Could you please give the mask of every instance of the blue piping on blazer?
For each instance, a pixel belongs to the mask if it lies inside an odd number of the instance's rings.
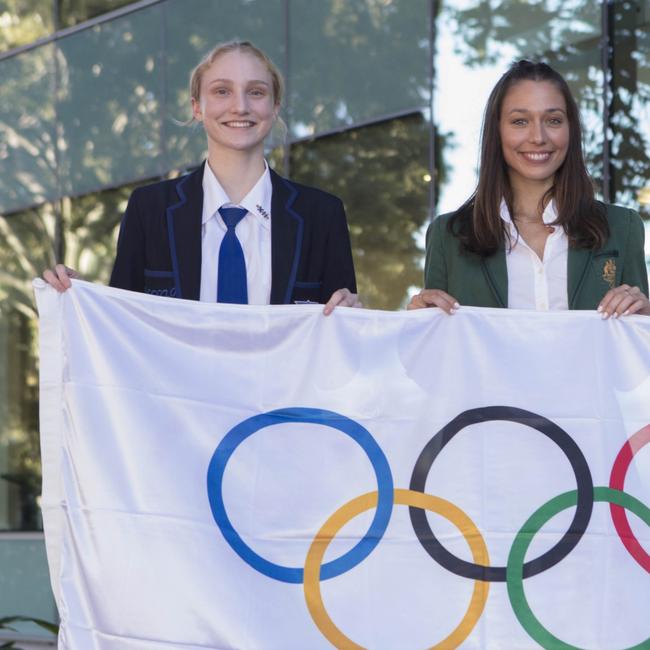
[[[167,223],[170,248],[170,252],[173,272],[174,282],[176,290],[176,297],[183,298],[181,290],[179,271],[173,225],[173,211],[181,207],[187,202],[187,198],[182,188],[185,183],[190,177],[189,173],[181,179],[177,185],[176,189],[180,197],[180,201],[173,205],[167,208],[166,212],[167,216]]]
[[[284,304],[289,304],[296,280],[297,270],[301,254],[303,232],[304,222],[302,216],[291,207],[298,193],[296,188],[289,182],[282,177],[281,180],[287,187],[291,193],[285,205],[287,211],[297,223],[296,240],[296,244],[293,263],[284,299]]]

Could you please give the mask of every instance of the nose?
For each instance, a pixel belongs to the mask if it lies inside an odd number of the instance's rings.
[[[531,123],[529,135],[529,139],[531,143],[538,145],[544,144],[546,141],[545,127],[542,121],[535,121]]]
[[[246,91],[238,91],[233,93],[233,99],[231,107],[232,111],[238,114],[244,114],[248,113],[248,97]]]

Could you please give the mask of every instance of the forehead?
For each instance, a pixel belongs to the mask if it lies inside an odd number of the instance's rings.
[[[204,72],[202,76],[202,85],[209,83],[216,79],[220,79],[240,82],[253,81],[264,81],[271,84],[271,75],[266,64],[257,57],[251,53],[239,50],[235,50],[219,55],[214,61]]]
[[[546,111],[552,109],[560,109],[566,111],[566,103],[563,95],[559,88],[553,83],[549,81],[542,81],[522,80],[510,87],[504,98],[502,106],[502,112],[507,112],[512,110],[519,109],[530,111]]]

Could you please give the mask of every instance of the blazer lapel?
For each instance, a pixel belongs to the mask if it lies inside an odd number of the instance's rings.
[[[507,267],[506,263],[505,250],[502,249],[487,257],[483,257],[481,261],[485,277],[489,285],[498,306],[503,308],[507,307],[508,286],[507,275]]]
[[[578,296],[591,261],[593,255],[593,251],[588,249],[583,249],[569,248],[568,256],[567,279],[568,300],[569,308],[574,308]]]
[[[203,191],[202,184],[204,163],[193,172],[181,178],[176,185],[175,190],[179,201],[169,206],[166,211],[170,252],[176,287],[176,296],[180,298],[198,300],[200,296],[201,258],[201,232],[203,197]]]
[[[271,212],[271,247],[272,269],[271,304],[290,304],[296,277],[303,239],[304,219],[294,208],[294,203],[298,195],[298,190],[294,185],[271,170],[272,191]]]

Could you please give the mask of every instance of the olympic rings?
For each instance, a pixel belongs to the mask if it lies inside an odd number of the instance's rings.
[[[570,645],[560,640],[543,627],[531,610],[526,598],[523,585],[523,563],[525,555],[534,535],[555,515],[577,503],[578,492],[574,490],[555,497],[539,508],[524,524],[516,537],[509,554],[507,566],[507,586],[509,598],[514,612],[522,626],[532,639],[545,648],[552,648],[560,650],[574,650],[575,646]],[[631,510],[647,524],[650,525],[650,509],[631,495],[606,487],[595,487],[593,491],[593,501],[606,502]],[[650,638],[628,650],[647,650]]]
[[[321,632],[336,648],[343,649],[363,650],[363,647],[357,644],[339,630],[327,613],[322,600],[319,577],[322,559],[331,541],[342,527],[357,515],[377,506],[377,492],[371,492],[351,500],[336,511],[325,523],[317,533],[307,555],[304,572],[304,593],[308,609],[315,623]],[[394,504],[404,505],[429,510],[443,516],[453,523],[462,533],[470,547],[474,561],[482,565],[489,565],[488,551],[482,536],[472,520],[461,510],[450,502],[438,497],[403,489],[394,489]],[[482,614],[488,595],[489,583],[476,580],[473,592],[467,612],[457,627],[442,641],[431,647],[436,648],[458,647],[469,635]]]
[[[588,525],[593,507],[592,495],[593,483],[590,471],[585,458],[575,441],[557,425],[540,415],[516,407],[494,406],[468,410],[460,414],[439,431],[426,445],[417,460],[411,478],[410,489],[424,493],[427,476],[435,459],[449,441],[464,427],[477,423],[498,420],[517,422],[535,429],[555,442],[568,457],[576,478],[578,495],[576,512],[568,530],[558,543],[539,557],[524,564],[524,578],[533,576],[555,565],[568,555],[579,541]],[[432,558],[444,567],[457,575],[477,580],[506,581],[506,567],[489,567],[463,560],[450,553],[436,538],[428,522],[424,510],[410,507],[410,516],[415,533],[422,545]]]
[[[542,626],[530,609],[524,591],[523,580],[556,565],[576,546],[586,530],[596,501],[609,502],[615,528],[624,545],[638,563],[650,573],[650,556],[633,535],[623,508],[630,510],[650,526],[650,508],[623,491],[627,471],[635,454],[650,441],[650,424],[631,436],[619,452],[612,468],[609,487],[595,487],[585,457],[571,437],[557,425],[542,416],[514,407],[494,406],[464,411],[440,430],[424,447],[417,460],[411,478],[410,489],[395,489],[387,459],[372,435],[362,426],[347,417],[330,411],[308,408],[280,409],[248,418],[231,429],[219,444],[210,461],[207,478],[208,496],[214,518],[228,544],[250,566],[270,578],[290,583],[302,583],[307,607],[314,622],[323,635],[338,648],[361,648],[337,627],[326,612],[320,592],[320,581],[337,576],[351,569],[365,559],[383,537],[391,516],[393,504],[407,505],[416,536],[427,552],[441,565],[457,575],[473,579],[475,583],[469,607],[459,624],[449,636],[433,647],[457,647],[470,635],[485,606],[491,581],[505,581],[512,608],[523,629],[541,646],[573,650],[572,646],[558,639]],[[235,531],[226,513],[222,493],[224,472],[229,459],[241,442],[262,428],[285,422],[319,424],[339,430],[357,442],[368,456],[376,475],[378,490],[352,499],[328,518],[310,545],[304,567],[286,567],[271,562],[256,554]],[[454,435],[468,425],[495,420],[517,422],[535,429],[555,442],[567,456],[576,477],[577,489],[557,496],[536,510],[517,533],[509,554],[506,567],[490,567],[485,540],[467,514],[448,501],[424,492],[427,477],[436,457]],[[525,556],[533,537],[553,516],[573,505],[577,508],[569,529],[555,546],[534,560],[525,563]],[[332,539],[353,517],[372,508],[377,508],[367,533],[353,548],[337,559],[321,564]],[[425,509],[443,515],[460,530],[470,546],[473,563],[461,560],[446,550],[434,536],[427,521]],[[650,647],[649,638],[631,650]]]
[[[619,452],[614,463],[610,477],[609,487],[623,492],[626,475],[630,464],[635,454],[644,446],[650,442],[650,424],[631,436]],[[650,555],[643,548],[633,533],[624,509],[612,503],[610,507],[611,515],[615,528],[623,544],[632,556],[646,571],[650,573]]]
[[[357,422],[335,412],[310,408],[287,408],[273,411],[248,418],[231,429],[224,437],[212,456],[207,473],[207,484],[208,496],[213,516],[226,541],[241,558],[252,567],[270,578],[291,583],[301,583],[303,579],[303,569],[299,567],[287,567],[268,561],[253,551],[242,539],[234,529],[226,513],[222,491],[223,477],[228,460],[239,445],[252,434],[265,427],[282,423],[314,423],[334,428],[349,436],[359,444],[366,453],[374,469],[378,486],[378,503],[376,512],[367,533],[355,546],[340,557],[322,566],[321,579],[333,578],[349,570],[364,560],[381,540],[391,516],[393,500],[393,480],[388,462],[382,450],[369,432]]]

